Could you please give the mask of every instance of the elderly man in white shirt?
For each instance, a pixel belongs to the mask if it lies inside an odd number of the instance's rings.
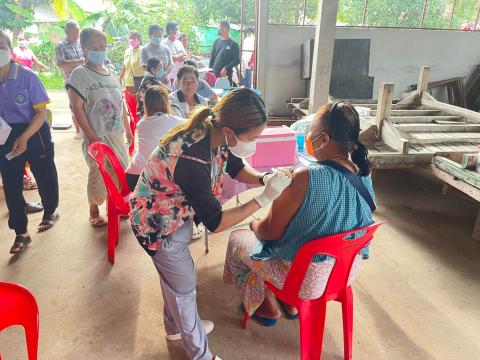
[[[187,59],[187,53],[181,41],[177,39],[179,32],[177,23],[170,22],[166,26],[166,31],[168,36],[162,41],[162,45],[166,46],[170,51],[172,56],[173,62],[173,66],[172,70],[169,75],[169,79],[173,82],[176,78],[178,70],[183,65],[183,61]]]

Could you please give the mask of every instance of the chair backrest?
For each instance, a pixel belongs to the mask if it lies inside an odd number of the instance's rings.
[[[24,287],[16,284],[4,282],[0,282],[0,331],[12,325],[35,326],[38,330],[39,314],[37,302],[31,292]]]
[[[215,88],[222,89],[226,90],[231,88],[231,85],[228,79],[229,78],[223,78],[221,77],[217,79],[215,84]]]
[[[335,263],[326,286],[324,294],[328,300],[336,298],[338,294],[346,288],[349,276],[355,257],[368,243],[372,241],[374,233],[383,222],[372,224],[372,225],[350,231],[313,240],[303,245],[297,253],[295,257],[283,287],[282,291],[289,299],[293,303],[300,301],[299,293],[305,276],[314,256],[320,254],[328,255],[335,258]],[[348,239],[349,236],[355,234],[363,234],[355,239]]]
[[[125,207],[125,203],[123,197],[127,195],[131,192],[126,181],[126,176],[125,171],[113,150],[107,145],[100,142],[95,142],[91,144],[90,143],[88,151],[90,155],[96,161],[105,183],[109,199],[111,201],[119,208]],[[108,160],[116,175],[120,186],[120,191],[117,187],[106,168],[106,160]]]
[[[137,106],[137,101],[134,95],[129,92],[129,91],[125,89],[123,93],[129,115],[136,125],[138,123]]]

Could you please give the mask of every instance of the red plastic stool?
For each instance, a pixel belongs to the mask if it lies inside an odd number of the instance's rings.
[[[350,360],[352,356],[353,312],[353,292],[347,281],[356,255],[373,239],[373,234],[383,222],[339,234],[313,240],[303,245],[296,255],[281,291],[269,282],[265,282],[278,299],[287,304],[294,306],[298,309],[300,322],[301,360],[316,360],[320,359],[322,351],[326,309],[327,302],[333,300],[341,302],[342,306],[344,341],[344,358]],[[304,278],[313,257],[318,254],[324,254],[332,257],[336,260],[324,292],[320,298],[312,300],[302,300],[299,295]],[[348,235],[365,232],[361,237],[351,240],[347,239]],[[245,329],[250,316],[245,312],[243,327]]]
[[[114,265],[115,259],[115,248],[118,243],[119,239],[120,215],[128,215],[130,210],[129,201],[131,191],[127,184],[125,171],[117,157],[111,148],[106,144],[99,142],[95,142],[89,145],[88,151],[90,155],[96,161],[104,181],[107,190],[108,198],[108,261]],[[105,166],[107,158],[111,165],[119,181],[120,191],[115,184]]]
[[[8,327],[15,325],[20,325],[24,327],[26,339],[28,355],[29,360],[37,360],[39,332],[39,312],[37,303],[31,292],[24,287],[16,284],[4,282],[0,282],[0,331]]]

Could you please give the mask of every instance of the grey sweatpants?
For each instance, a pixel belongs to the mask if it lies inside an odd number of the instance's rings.
[[[189,359],[194,360],[211,360],[213,357],[208,347],[208,340],[205,330],[198,313],[196,301],[196,275],[192,258],[188,246],[192,236],[192,221],[188,221],[162,242],[152,260],[159,274],[164,302],[164,323],[167,334],[181,333],[185,350]]]

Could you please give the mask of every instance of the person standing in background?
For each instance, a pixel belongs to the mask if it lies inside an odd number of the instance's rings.
[[[64,84],[66,85],[73,70],[77,67],[85,63],[85,56],[79,42],[79,37],[80,29],[78,23],[74,21],[68,21],[65,25],[66,38],[56,46],[55,51],[57,66],[63,70],[64,74]],[[72,119],[76,132],[75,139],[80,139],[79,126],[77,121],[73,112],[72,113]]]
[[[12,60],[32,70],[34,64],[38,68],[48,71],[51,69],[40,61],[39,61],[31,49],[28,48],[28,42],[24,36],[20,35],[18,39],[18,46],[13,49],[12,56]]]
[[[89,219],[91,226],[96,227],[106,225],[105,219],[100,215],[99,206],[107,200],[107,193],[104,182],[97,165],[93,158],[88,154],[88,148],[91,143],[99,141],[107,145],[112,149],[125,169],[128,164],[128,155],[125,140],[126,136],[127,143],[131,143],[133,139],[126,113],[120,84],[117,78],[105,65],[107,42],[105,34],[97,29],[87,28],[80,33],[80,41],[87,58],[86,64],[75,69],[72,73],[67,84],[67,88],[71,106],[81,127],[84,140],[82,146],[84,157],[89,170],[88,176],[87,193],[90,209],[90,215]],[[107,170],[113,172],[111,168]]]
[[[167,91],[167,93],[170,92],[170,87],[169,87],[162,83],[161,79],[163,78],[164,72],[162,63],[159,58],[155,57],[150,57],[147,62],[145,75],[139,87],[137,94],[137,115],[139,119],[143,118],[145,110],[144,105],[144,97],[145,93],[150,87],[159,85],[165,87]]]
[[[11,41],[7,34],[0,30],[0,117],[11,127],[11,131],[5,143],[0,146],[0,173],[3,181],[5,200],[9,213],[8,226],[17,233],[10,254],[16,254],[22,251],[31,241],[28,229],[28,221],[25,209],[27,205],[23,196],[22,180],[25,166],[27,161],[31,164],[31,169],[37,180],[39,192],[44,208],[42,220],[37,228],[39,232],[49,230],[58,218],[57,210],[59,199],[58,177],[54,159],[54,146],[47,120],[47,105],[50,101],[47,93],[40,80],[35,73],[11,60],[12,50]]]
[[[140,33],[136,31],[131,31],[128,37],[129,47],[125,50],[123,66],[120,75],[120,81],[130,93],[135,94],[137,93],[144,75],[144,69],[140,61],[140,55],[142,42]]]
[[[233,68],[240,64],[240,51],[238,43],[230,37],[230,23],[225,20],[220,23],[219,32],[220,37],[213,44],[209,66],[213,71],[216,77],[228,77],[231,85],[234,85],[232,80]]]
[[[50,71],[48,67],[38,60],[32,50],[28,48],[28,42],[24,36],[20,35],[18,38],[18,46],[13,49],[11,59],[17,63],[27,68],[32,69],[33,65],[46,71]],[[23,182],[23,190],[34,190],[38,188],[36,181],[31,173],[28,161],[24,171]],[[27,213],[37,212],[42,210],[44,206],[31,202],[27,202]]]
[[[192,53],[189,49],[189,39],[187,34],[185,33],[181,33],[179,36],[179,40],[182,44],[185,50],[187,55],[187,59],[198,61],[201,60],[201,57],[192,54]]]
[[[158,24],[150,25],[148,31],[150,39],[150,43],[146,45],[141,48],[140,59],[141,65],[145,68],[150,57],[155,57],[159,58],[163,66],[164,73],[161,79],[162,82],[170,87],[169,74],[172,70],[173,66],[173,61],[171,53],[168,47],[162,45],[163,35],[163,29]]]
[[[244,81],[243,85],[247,88],[252,88],[252,83],[254,65],[255,51],[255,35],[253,29],[247,29],[247,36],[243,39],[242,54],[242,66],[244,70]]]
[[[177,72],[187,58],[187,53],[181,41],[180,42],[177,38],[179,32],[177,23],[170,22],[166,26],[167,38],[163,39],[162,44],[168,48],[172,54],[173,66],[172,70],[168,76],[172,84],[176,78]]]

